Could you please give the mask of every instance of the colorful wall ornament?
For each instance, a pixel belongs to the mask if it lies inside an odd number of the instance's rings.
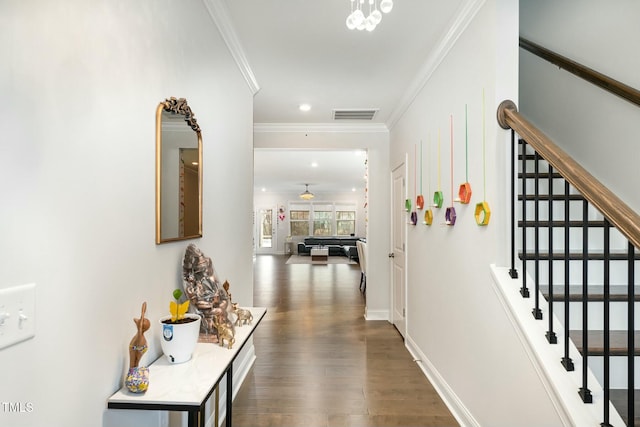
[[[491,213],[489,205],[486,201],[486,135],[485,112],[485,92],[483,88],[482,97],[482,130],[483,136],[482,135],[483,168],[483,201],[476,204],[475,213],[475,218],[477,226],[485,226],[489,224]]]
[[[456,215],[455,207],[451,206],[446,208],[445,215],[445,221],[446,225],[453,226],[454,226],[457,218],[457,213]]]
[[[418,195],[416,197],[416,208],[420,210],[424,209],[424,200],[422,188],[423,182],[423,144],[421,139],[420,144],[420,191]]]
[[[464,182],[466,183],[461,184],[459,188],[458,199],[459,202],[463,204],[469,204],[471,199],[472,193],[471,186],[469,182]]]
[[[433,212],[431,209],[427,209],[424,213],[423,225],[424,224],[430,226],[432,225],[433,221]]]
[[[469,204],[471,199],[472,193],[471,186],[469,182],[468,173],[469,166],[468,155],[468,115],[467,106],[465,103],[465,164],[466,168],[465,173],[465,177],[466,179],[464,183],[460,185],[458,195],[457,201],[463,204]]]
[[[417,148],[415,144],[414,146],[414,187],[413,185],[414,193],[414,197],[417,191]],[[416,225],[417,223],[417,213],[414,209],[412,212],[411,210],[410,221],[411,225]],[[417,196],[415,198],[417,201]],[[416,205],[417,207],[417,202]]]
[[[427,162],[429,170],[427,174],[428,178],[428,194],[432,193],[431,192],[431,138],[429,134],[428,147],[428,162]],[[433,212],[430,205],[424,213],[423,224],[431,226],[433,222]],[[421,154],[421,162],[422,160],[422,152]]]
[[[446,225],[453,226],[455,225],[456,219],[457,217],[455,209],[453,205],[454,198],[453,197],[454,187],[453,182],[454,168],[454,164],[453,160],[454,156],[454,146],[453,123],[453,117],[451,114],[450,119],[450,180],[451,202],[451,206],[447,207],[445,214],[445,221]]]
[[[484,226],[488,225],[491,215],[491,211],[487,202],[483,201],[476,204],[475,211],[475,216],[476,224],[480,226]]]
[[[433,206],[437,208],[441,208],[443,204],[444,199],[443,194],[441,190],[441,148],[440,129],[438,129],[438,149],[437,170],[438,174],[437,179],[438,184],[437,191],[434,192],[433,201]]]

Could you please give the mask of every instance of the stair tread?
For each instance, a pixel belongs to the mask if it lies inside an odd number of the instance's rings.
[[[598,221],[587,221],[586,224],[590,227],[604,227],[605,223],[603,220]],[[585,222],[581,220],[573,220],[569,221],[569,227],[583,227],[585,224]],[[559,220],[551,221],[551,227],[565,227],[565,221]],[[528,228],[535,227],[535,220],[527,220],[523,222]],[[539,227],[548,227],[549,221],[544,220],[538,221]],[[518,227],[522,227],[523,221],[518,219]]]
[[[627,331],[622,330],[614,330],[610,332],[610,354],[613,356],[626,356],[628,348],[627,343]],[[591,330],[587,332],[588,348],[588,354],[591,356],[600,356],[604,354],[604,331],[600,330]],[[582,354],[584,349],[582,337],[583,330],[571,330],[568,335]],[[635,355],[640,355],[640,331],[634,331],[634,339]]]
[[[547,178],[549,177],[549,173],[547,172],[539,172],[538,175],[539,178]],[[536,174],[533,172],[528,172],[525,174],[525,178],[529,179],[530,178],[535,178]],[[561,174],[557,172],[553,172],[552,174],[553,178],[563,178]],[[523,175],[522,172],[519,172],[518,175],[519,178],[522,178]]]
[[[628,400],[627,396],[628,394],[628,389],[610,389],[610,400],[617,410],[627,425],[628,425]],[[640,425],[640,390],[636,389],[634,392],[634,425]]]
[[[554,260],[564,260],[565,255],[564,252],[556,252],[551,254],[551,257],[548,252],[539,251],[537,258],[541,260],[549,260],[550,258]],[[625,251],[610,251],[610,260],[627,260],[629,254]],[[590,260],[604,260],[604,252],[590,252],[586,254],[586,258]],[[569,252],[569,260],[580,260],[585,259],[585,255],[581,252]],[[524,256],[524,259],[529,260],[535,260],[536,258],[535,254],[531,252],[527,252]],[[634,260],[640,260],[640,252],[636,252],[634,255]],[[519,259],[523,260],[523,253],[519,251]]]
[[[610,301],[628,301],[628,285],[624,284],[620,285],[610,285]],[[589,301],[602,301],[604,298],[604,285],[589,285],[587,288],[587,297]],[[569,285],[569,301],[582,301],[583,297],[582,293],[583,289],[583,285]],[[555,285],[553,288],[553,293],[554,301],[564,301],[564,285]],[[634,285],[634,301],[640,301],[640,285]],[[540,286],[540,289],[546,299],[549,295],[548,286]]]
[[[570,194],[568,198],[572,201],[578,201],[585,200],[583,196],[579,194]],[[550,197],[554,200],[565,200],[565,194],[554,194]],[[541,194],[537,196],[537,200],[549,200],[549,194]],[[536,196],[532,194],[526,194],[524,197],[527,201],[532,201],[536,199]],[[520,193],[518,196],[518,200],[522,201],[523,197]]]

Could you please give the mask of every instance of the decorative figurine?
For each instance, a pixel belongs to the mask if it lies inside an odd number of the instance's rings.
[[[230,304],[233,304],[232,300],[232,296],[230,292],[229,291],[230,285],[228,281],[226,279],[225,282],[223,284],[223,288],[227,294],[228,295]]]
[[[125,385],[131,392],[138,393],[143,393],[148,389],[149,383],[149,368],[138,366],[142,357],[148,348],[146,339],[143,334],[150,328],[150,324],[149,320],[145,318],[146,306],[146,302],[142,302],[141,315],[139,319],[133,319],[137,327],[137,332],[130,342],[129,347],[130,364],[128,373],[125,380]]]
[[[236,315],[237,319],[236,320],[235,325],[240,326],[244,324],[252,324],[253,316],[250,310],[239,308],[237,303],[232,303],[233,311]]]
[[[185,252],[183,263],[183,286],[187,297],[191,302],[191,306],[202,319],[200,329],[202,341],[219,342],[220,336],[216,322],[231,330],[233,335],[233,323],[229,320],[230,302],[230,296],[220,283],[210,258],[206,257],[195,244],[189,244]]]
[[[215,326],[217,330],[219,345],[222,346],[224,345],[224,340],[227,340],[228,349],[231,349],[235,341],[234,335],[234,331],[233,327],[229,328],[224,321],[220,321],[220,316],[215,315],[213,320]]]

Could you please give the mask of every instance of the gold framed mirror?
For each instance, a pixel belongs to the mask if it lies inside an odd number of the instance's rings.
[[[186,99],[171,97],[160,103],[156,110],[156,244],[202,237],[202,138],[200,128]]]

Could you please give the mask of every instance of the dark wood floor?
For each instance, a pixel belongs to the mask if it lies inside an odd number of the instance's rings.
[[[399,334],[387,321],[364,321],[364,299],[359,290],[360,271],[357,265],[285,265],[287,257],[261,255],[255,261],[254,305],[268,307],[267,315],[256,330],[254,337],[257,360],[234,401],[233,426],[435,426],[442,427],[458,425],[431,385],[412,359]]]

